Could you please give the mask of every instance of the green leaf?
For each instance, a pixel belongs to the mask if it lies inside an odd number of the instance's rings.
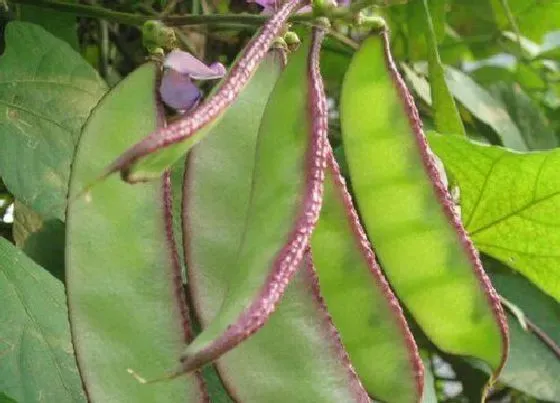
[[[560,200],[560,178],[558,174],[560,167],[560,150],[522,154],[499,147],[478,144],[455,136],[442,136],[434,133],[430,135],[430,144],[453,176],[461,190],[461,198],[460,202],[463,221],[477,247],[482,251],[502,261],[525,276],[541,289],[560,302],[560,254],[559,250],[560,235],[556,227],[560,226],[558,211]]]
[[[544,150],[554,148],[558,146],[558,138],[550,124],[538,105],[517,85],[509,85],[502,83],[498,83],[492,86],[491,91],[498,100],[499,98],[506,107],[509,114],[519,129],[527,145],[530,150]]]
[[[64,279],[64,235],[65,230],[64,223],[57,219],[44,220],[34,211],[16,200],[14,207],[14,213],[13,232],[16,245],[23,249],[26,255],[33,259],[36,263],[44,268],[61,281]]]
[[[558,382],[560,375],[560,306],[556,301],[542,293],[525,279],[518,275],[506,273],[496,273],[491,276],[493,283],[501,295],[518,306],[526,317],[528,330],[524,330],[520,324],[513,316],[509,315],[509,325],[512,338],[509,359],[499,380],[536,398],[551,401],[560,401],[560,386]],[[535,333],[535,327],[550,341],[544,342],[542,337]]]
[[[311,240],[312,252],[321,291],[330,314],[359,377],[369,394],[384,402],[409,402],[421,400],[423,385],[422,364],[413,338],[398,302],[375,260],[375,256],[364,232],[330,148],[325,179],[325,192],[320,217]]]
[[[516,125],[512,120],[503,104],[468,76],[460,71],[446,65],[445,71],[446,81],[451,92],[456,99],[479,120],[491,127],[498,135],[503,145],[509,148],[525,152],[528,148],[525,140]],[[420,70],[425,71],[425,67],[419,64],[417,66]]]
[[[246,88],[209,135],[194,148],[189,158],[185,190],[184,211],[189,285],[195,311],[205,329],[220,311],[229,289],[236,286],[236,273],[242,269],[235,264],[243,239],[244,229],[250,214],[252,183],[256,169],[262,167],[257,156],[259,138],[266,135],[258,130],[271,92],[282,68],[281,54],[275,51],[267,56]],[[290,283],[276,310],[261,329],[234,349],[218,358],[216,365],[226,387],[237,401],[272,402],[313,401],[338,402],[354,401],[351,387],[356,387],[347,367],[341,360],[341,346],[328,332],[333,330],[317,297],[317,291],[309,281],[314,279],[309,267],[303,267]],[[297,81],[292,77],[285,83],[278,82],[274,91],[285,91],[296,81],[298,92],[291,95],[301,94],[305,59],[307,42],[294,56],[291,63],[296,63]],[[271,193],[271,207],[282,208],[279,195]],[[303,96],[293,108],[300,113],[303,109],[300,103],[306,101]],[[302,124],[292,125],[284,118],[282,127],[300,128]],[[287,166],[295,169],[301,177],[302,167],[293,163]],[[276,103],[280,107],[279,101],[271,97],[269,104]],[[273,184],[284,175],[274,176]],[[279,158],[270,153],[266,159]],[[271,224],[266,215],[263,224]]]
[[[58,38],[68,43],[74,50],[79,51],[79,45],[77,28],[78,28],[77,18],[75,14],[69,13],[64,13],[54,10],[50,10],[43,7],[31,5],[19,5],[18,18],[22,21],[36,24],[41,26],[46,30]],[[64,3],[77,3],[77,0],[63,0]]]
[[[428,47],[428,63],[430,90],[433,103],[435,126],[440,133],[466,135],[465,130],[453,98],[447,86],[445,79],[445,72],[439,56],[435,31],[428,4],[428,0],[423,0],[424,29],[426,40]]]
[[[421,352],[422,359],[424,368],[424,391],[421,402],[424,403],[438,403],[437,397],[436,393],[435,380],[432,368],[430,357],[426,352]]]
[[[0,326],[0,389],[12,398],[20,402],[63,402],[73,403],[86,401],[74,356],[70,336],[64,289],[61,283],[28,258],[5,239],[0,239],[0,305],[2,309],[2,326]]]
[[[17,402],[5,394],[1,392],[0,393],[0,403],[17,403]]]
[[[550,32],[546,35],[538,53],[537,57],[543,59],[558,60],[560,57],[560,31],[556,31]]]
[[[557,21],[560,21],[560,4],[555,1],[525,0],[508,0],[507,2],[520,32],[525,36],[534,41],[540,42],[543,35],[550,31],[557,30],[559,26]],[[493,7],[500,30],[508,29],[511,25],[505,13],[504,7]]]
[[[508,315],[508,321],[511,339],[510,354],[503,372],[500,378],[501,381],[536,398],[556,402],[560,401],[560,385],[558,382],[560,375],[560,358],[551,353],[549,348],[540,341],[538,337],[528,332],[524,331],[517,320],[512,315]]]
[[[10,22],[6,29],[6,49],[0,60],[0,173],[7,187],[15,197],[45,218],[57,218],[63,221],[71,161],[81,128],[90,111],[105,91],[106,87],[97,74],[68,44],[56,38],[37,25],[19,22]]]
[[[72,167],[66,238],[66,278],[74,344],[88,396],[94,401],[169,402],[202,401],[204,393],[196,374],[144,385],[137,381],[129,372],[133,371],[143,377],[150,379],[159,377],[178,365],[180,353],[190,336],[183,294],[180,269],[174,249],[170,218],[167,210],[170,197],[167,186],[168,175],[157,181],[131,187],[116,177],[109,178],[84,194],[76,195],[106,165],[129,146],[162,124],[155,98],[156,75],[159,68],[155,63],[147,63],[132,73],[106,96],[94,110],[84,129]]]
[[[353,189],[362,219],[385,272],[395,292],[422,329],[435,345],[446,352],[476,357],[490,365],[497,375],[507,355],[507,332],[503,325],[504,317],[496,295],[483,271],[478,256],[454,212],[450,197],[442,183],[420,127],[420,122],[414,104],[386,49],[387,33],[380,37],[374,36],[367,39],[355,55],[344,80],[341,102],[341,115],[343,142]],[[383,99],[383,103],[372,103],[376,99]]]

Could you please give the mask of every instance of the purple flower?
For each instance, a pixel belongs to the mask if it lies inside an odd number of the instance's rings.
[[[195,107],[202,97],[202,93],[194,84],[191,80],[207,80],[220,78],[224,76],[226,72],[225,67],[220,63],[214,63],[208,66],[187,52],[175,49],[166,56],[164,63],[164,73],[159,90],[162,100],[169,106],[177,110],[183,111],[187,111]]]

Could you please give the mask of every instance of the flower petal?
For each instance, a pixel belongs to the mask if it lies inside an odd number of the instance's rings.
[[[224,76],[226,72],[225,67],[220,63],[214,63],[208,66],[187,52],[176,49],[168,54],[164,62],[164,67],[171,69],[179,73],[187,75],[194,79],[205,80],[220,78]]]
[[[189,110],[196,105],[202,96],[201,92],[192,82],[188,76],[180,73],[173,69],[169,69],[164,72],[159,90],[162,99],[166,105],[178,110]]]

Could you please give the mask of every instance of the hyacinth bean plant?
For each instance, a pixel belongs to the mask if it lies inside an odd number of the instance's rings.
[[[89,99],[65,99],[79,114],[65,116],[59,125],[78,125],[61,177],[46,169],[40,183],[25,186],[47,190],[33,197],[0,165],[3,182],[16,198],[16,214],[34,213],[44,224],[56,220],[64,233],[64,286],[38,265],[42,262],[24,246],[23,252],[2,238],[0,291],[18,298],[4,297],[2,325],[14,323],[20,304],[33,323],[0,334],[0,402],[371,402],[433,402],[446,400],[447,388],[434,388],[435,362],[452,362],[454,371],[476,380],[462,383],[465,401],[482,401],[519,385],[508,362],[511,329],[514,350],[521,326],[559,361],[558,340],[536,325],[518,305],[497,292],[481,261],[477,240],[469,235],[482,213],[473,212],[474,199],[480,203],[493,181],[489,172],[480,192],[469,193],[464,160],[478,154],[477,172],[491,171],[507,158],[520,157],[537,177],[529,191],[515,186],[516,197],[549,198],[557,194],[555,178],[537,187],[539,175],[555,176],[552,152],[522,154],[469,141],[438,53],[437,1],[417,0],[414,8],[426,29],[427,69],[434,130],[426,136],[416,103],[404,77],[422,80],[392,57],[391,28],[382,16],[391,17],[392,2],[355,1],[256,0],[253,14],[232,15],[231,22],[249,20],[258,27],[231,62],[212,60],[205,62],[179,46],[173,24],[206,23],[195,15],[135,19],[138,15],[71,3],[16,1],[54,12],[70,12],[141,25],[146,59],[109,90],[84,61],[58,62],[69,78],[65,81],[48,71],[42,79],[88,93]],[[16,45],[60,41],[37,25],[14,20],[5,27],[6,48],[0,60],[0,69],[24,57]],[[60,50],[30,51],[40,67],[5,77],[4,82],[14,82],[9,106],[26,96],[16,83],[38,77],[56,54],[71,55],[74,51],[65,43]],[[325,86],[322,53],[334,46],[345,46],[350,52],[335,91]],[[560,295],[557,287],[513,261],[509,262],[556,304]],[[12,125],[25,134],[29,124],[17,109],[6,109],[7,132]],[[508,263],[511,257],[485,248],[485,267]],[[554,388],[526,392],[542,400],[555,400]],[[42,341],[29,351],[23,351],[24,341],[38,332]],[[63,183],[61,197],[54,196],[53,180]],[[336,137],[328,125],[335,120],[340,126]],[[46,291],[33,295],[34,282]]]

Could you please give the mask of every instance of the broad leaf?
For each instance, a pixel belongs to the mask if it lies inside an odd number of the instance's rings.
[[[197,374],[145,385],[137,381],[130,373],[136,373],[149,379],[161,376],[179,364],[180,352],[190,337],[177,254],[173,243],[172,218],[169,214],[171,197],[167,173],[161,180],[132,187],[114,176],[84,194],[77,194],[105,166],[120,153],[144,135],[162,124],[155,98],[157,64],[147,63],[136,70],[109,93],[94,110],[84,129],[72,167],[71,194],[67,217],[66,258],[66,276],[74,345],[88,396],[94,401],[175,402],[202,401],[205,395]]]
[[[23,21],[36,24],[41,26],[46,30],[58,38],[68,43],[74,50],[79,51],[80,46],[78,39],[78,28],[77,15],[70,13],[64,13],[54,10],[50,10],[43,7],[31,5],[20,5],[18,8],[18,18]],[[66,3],[77,3],[77,0],[62,0]]]
[[[184,198],[185,245],[189,285],[195,311],[204,328],[210,325],[219,312],[238,270],[235,264],[250,210],[251,193],[254,170],[261,166],[256,159],[259,137],[259,126],[270,94],[282,69],[281,51],[273,51],[264,60],[247,87],[207,138],[194,148],[189,158]],[[237,401],[271,402],[308,401],[354,401],[353,391],[361,391],[343,358],[345,354],[336,338],[331,337],[333,329],[318,298],[317,291],[308,259],[307,264],[290,284],[276,310],[263,328],[215,362],[227,388]],[[291,56],[305,63],[305,51],[302,55]],[[273,195],[271,205],[275,206],[279,196]],[[301,173],[302,167],[293,167]]]
[[[508,314],[508,321],[510,330],[511,344],[509,357],[503,372],[500,378],[500,381],[539,399],[556,402],[560,401],[560,385],[558,381],[560,374],[560,357],[551,353],[550,349],[535,335],[530,332],[524,330],[514,316]]]
[[[475,250],[455,213],[451,199],[442,182],[430,150],[427,146],[414,103],[388,52],[387,32],[378,37],[374,36],[367,39],[355,55],[344,80],[341,104],[341,115],[343,142],[353,188],[362,219],[385,272],[397,295],[432,342],[444,351],[476,357],[490,365],[497,376],[507,356],[507,333],[504,316],[496,294],[483,270]],[[372,106],[371,99],[384,99]]]
[[[364,386],[371,396],[385,402],[406,402],[419,401],[422,395],[423,385],[422,364],[413,338],[397,300],[380,270],[359,219],[337,164],[329,146],[325,184],[325,193],[320,217],[312,236],[311,245],[321,293],[352,362]]]
[[[463,221],[477,247],[482,251],[502,261],[525,276],[545,292],[560,302],[560,235],[557,228],[560,224],[558,212],[560,201],[560,178],[558,174],[560,167],[560,150],[520,154],[500,147],[477,144],[468,140],[454,136],[441,136],[434,133],[430,135],[430,144],[453,176],[461,190],[460,203]]]
[[[56,38],[37,25],[12,21],[6,28],[6,49],[0,60],[0,172],[7,187],[14,196],[44,217],[63,219],[71,161],[81,128],[88,115],[107,88],[97,74],[68,44]]]
[[[73,403],[86,401],[74,356],[70,336],[64,289],[61,283],[23,254],[5,239],[0,239],[0,300],[2,324],[0,328],[0,389],[18,402],[63,402]]]

